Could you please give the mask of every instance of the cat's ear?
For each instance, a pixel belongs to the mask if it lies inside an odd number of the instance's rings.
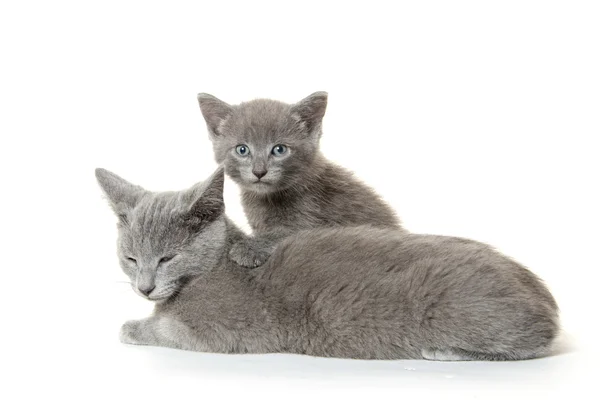
[[[326,110],[328,94],[323,91],[319,91],[312,94],[292,106],[292,116],[300,123],[304,125],[309,132],[313,132],[315,128],[320,128]]]
[[[197,230],[216,219],[223,214],[225,208],[223,196],[224,180],[224,167],[221,165],[211,176],[209,179],[202,183],[198,183],[185,193],[184,198],[186,202],[186,210],[184,216],[185,222],[193,229]]]
[[[105,194],[111,206],[121,221],[126,222],[129,213],[137,204],[146,191],[142,188],[136,185],[132,184],[113,173],[107,170],[100,168],[96,168],[95,173],[98,183]]]
[[[197,96],[201,111],[205,120],[210,133],[216,136],[220,136],[223,123],[231,116],[233,109],[230,105],[211,95],[206,93],[199,93]]]

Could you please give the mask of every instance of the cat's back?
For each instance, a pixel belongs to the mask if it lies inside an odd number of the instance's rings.
[[[446,290],[463,287],[475,294],[489,294],[503,290],[510,294],[512,290],[521,290],[529,294],[541,294],[551,298],[541,281],[532,273],[520,264],[498,252],[488,245],[464,238],[434,235],[410,234],[395,230],[366,226],[325,228],[299,232],[285,239],[277,248],[270,258],[268,270],[282,275],[281,281],[291,286],[295,283],[302,289],[304,283],[336,283],[342,281],[375,284],[384,279],[397,286],[389,286],[416,296],[429,293],[428,289],[418,289],[418,285],[431,289],[438,288]]]
[[[508,331],[507,341],[513,340],[510,334],[530,337],[531,329],[542,331],[551,338],[556,332],[557,307],[552,297],[541,281],[528,270],[484,244],[461,238],[425,235],[404,234],[394,230],[362,227],[320,229],[298,233],[284,240],[277,248],[256,279],[282,311],[295,341],[289,345],[305,346],[298,350],[311,354],[318,345],[321,352],[326,347],[332,356],[353,351],[354,357],[375,358],[420,357],[420,350],[435,337],[446,334],[462,325],[466,328],[455,334],[467,334],[473,322],[483,325],[479,333],[492,343],[495,333]],[[397,343],[386,346],[373,346],[367,337],[378,337],[381,343]],[[304,335],[312,337],[310,342],[303,340]]]
[[[341,271],[348,270],[354,276],[364,276],[367,280],[387,276],[391,273],[400,273],[419,263],[426,262],[432,266],[455,267],[463,263],[486,262],[490,264],[497,264],[505,261],[502,257],[485,244],[461,238],[430,235],[409,234],[393,229],[368,226],[351,226],[313,229],[299,232],[287,238],[280,244],[272,255],[269,264],[271,270],[283,270],[300,274],[323,276],[331,271],[332,277],[338,278]]]

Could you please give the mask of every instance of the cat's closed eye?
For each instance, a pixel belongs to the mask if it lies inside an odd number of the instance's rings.
[[[137,265],[137,260],[131,257],[126,257],[126,258],[128,261],[133,263]]]
[[[159,265],[167,262],[173,259],[174,257],[174,255],[170,256],[166,256],[160,259],[159,261]]]

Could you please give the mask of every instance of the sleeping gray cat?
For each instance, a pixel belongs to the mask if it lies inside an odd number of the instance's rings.
[[[422,358],[437,360],[511,360],[538,357],[547,351],[558,331],[557,307],[554,299],[539,279],[525,268],[483,244],[469,240],[449,237],[403,234],[395,230],[363,226],[307,230],[288,237],[280,243],[266,264],[256,269],[243,268],[228,258],[229,250],[245,236],[225,215],[222,195],[224,176],[221,168],[208,180],[182,192],[151,193],[105,170],[97,169],[96,176],[119,220],[118,254],[120,263],[136,293],[156,303],[153,315],[145,319],[125,322],[119,336],[124,343],[152,345],[207,352],[240,353],[283,352],[345,358],[376,359]]]
[[[327,92],[316,92],[294,105],[266,99],[259,99],[232,106],[208,94],[198,94],[201,111],[206,121],[217,162],[225,164],[226,172],[242,188],[242,203],[255,236],[246,238],[233,246],[230,257],[241,265],[251,267],[263,264],[279,240],[297,231],[321,227],[368,225],[401,229],[399,221],[391,208],[371,189],[358,180],[348,171],[326,160],[319,150],[322,122],[327,103]]]

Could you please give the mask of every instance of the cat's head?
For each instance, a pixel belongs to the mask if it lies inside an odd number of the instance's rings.
[[[105,169],[96,169],[96,177],[111,206],[118,217],[118,258],[123,271],[129,276],[133,289],[144,298],[154,301],[162,301],[173,295],[192,277],[202,275],[213,268],[222,254],[226,239],[226,223],[224,213],[223,190],[224,172],[222,166],[206,181],[181,192],[152,193],[132,184]]]
[[[259,99],[235,105],[230,105],[211,95],[202,93],[198,95],[199,104],[208,128],[216,159],[219,164],[224,164],[228,175],[244,189],[262,194],[266,194],[289,188],[302,182],[307,172],[311,170],[311,163],[317,154],[322,130],[322,120],[327,106],[327,92],[316,92],[295,104],[289,104],[267,99]]]

